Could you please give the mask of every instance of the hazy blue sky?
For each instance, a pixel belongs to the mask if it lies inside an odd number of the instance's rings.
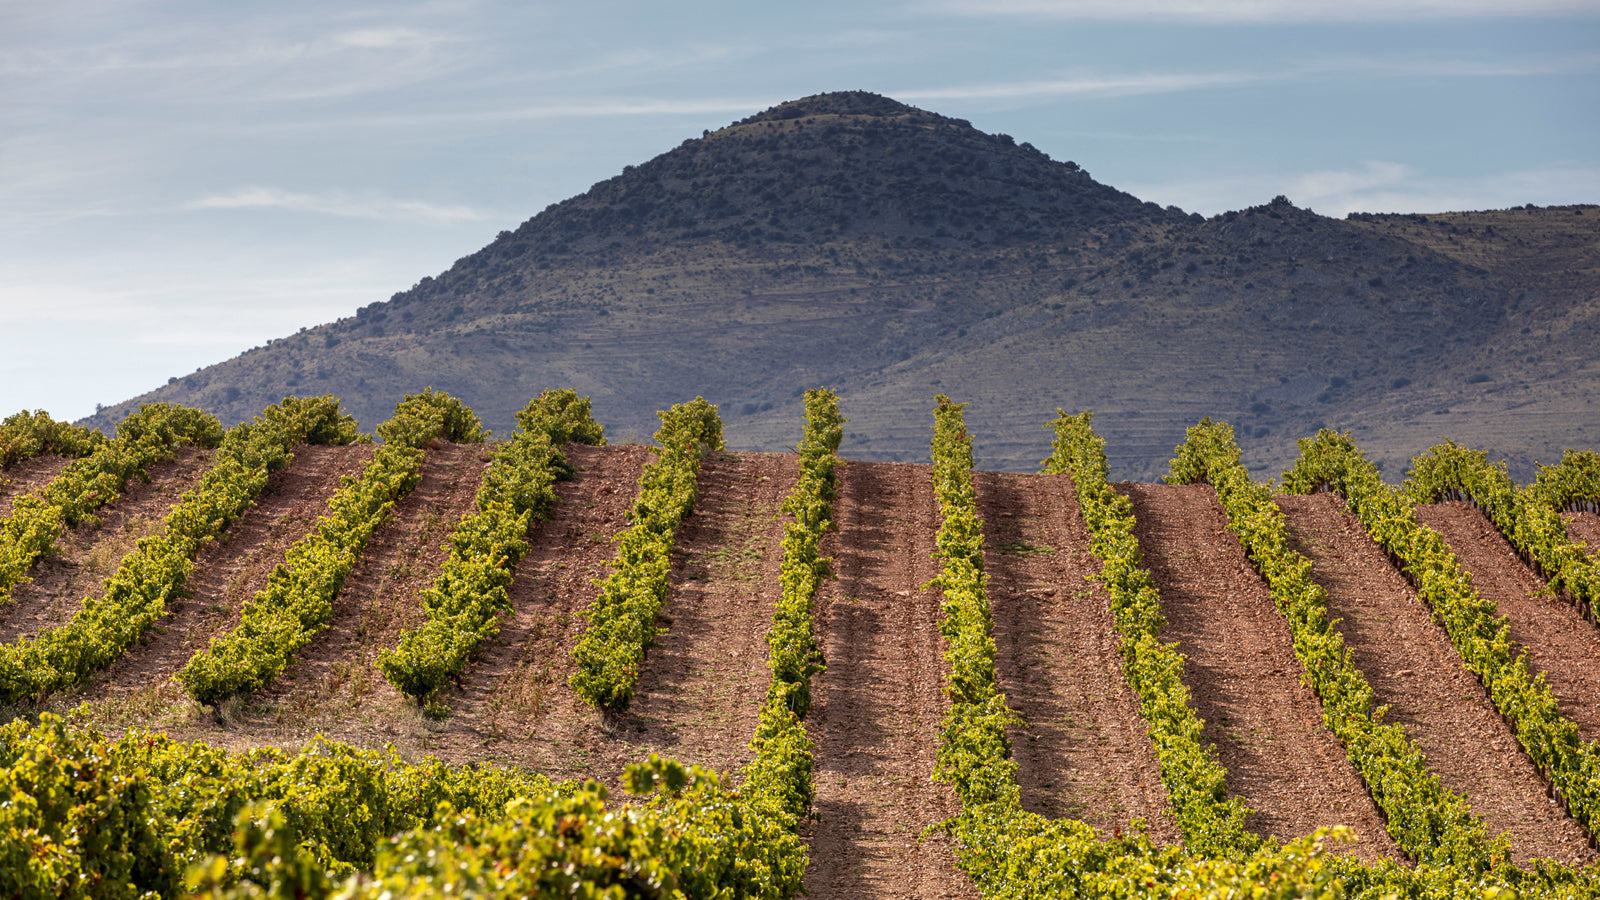
[[[788,3],[710,2],[158,2],[151,0],[0,0],[0,414],[31,407],[74,418],[286,333],[337,318],[436,273],[547,206],[695,136],[784,100],[829,90],[866,89],[1015,136],[1143,198],[1211,215],[1283,195],[1327,215],[1600,202],[1600,0],[922,0]]]

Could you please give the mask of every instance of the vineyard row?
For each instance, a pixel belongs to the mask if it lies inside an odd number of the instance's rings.
[[[751,744],[753,759],[729,780],[652,756],[624,778],[639,802],[618,807],[598,785],[560,784],[505,768],[418,766],[324,742],[293,755],[266,750],[240,755],[136,732],[114,742],[49,718],[6,726],[0,772],[1,891],[23,896],[207,893],[219,895],[569,895],[796,896],[808,860],[799,829],[811,811],[813,754],[804,726],[813,676],[825,669],[813,626],[816,594],[828,571],[817,547],[829,528],[842,418],[830,391],[808,391],[798,484],[786,502],[780,597],[767,638],[772,679]],[[1595,872],[1549,862],[1518,868],[1460,795],[1445,788],[1401,726],[1386,723],[1329,614],[1310,561],[1290,548],[1283,517],[1266,486],[1250,480],[1229,427],[1203,419],[1177,450],[1169,482],[1211,484],[1238,539],[1288,624],[1305,679],[1411,865],[1361,862],[1324,852],[1338,828],[1283,843],[1246,829],[1247,807],[1227,790],[1227,775],[1202,738],[1176,646],[1161,642],[1161,598],[1142,559],[1130,502],[1107,484],[1104,446],[1086,414],[1058,417],[1048,471],[1070,475],[1106,586],[1127,676],[1154,744],[1183,847],[1156,847],[1138,828],[1106,838],[1076,819],[1049,819],[1022,809],[1006,726],[1017,721],[998,685],[982,535],[961,404],[937,398],[931,470],[942,522],[937,537],[949,703],[933,777],[953,786],[961,812],[942,826],[957,839],[961,865],[985,897],[1204,895],[1293,896],[1336,887],[1348,896],[1571,896],[1596,892]],[[17,501],[0,528],[12,587],[59,535],[186,442],[218,450],[206,475],[68,624],[0,649],[0,691],[13,704],[84,681],[135,643],[184,587],[199,548],[239,517],[300,444],[361,440],[333,399],[287,400],[226,434],[204,413],[148,406],[105,441],[35,416],[6,419],[0,449],[11,459],[48,451],[82,457],[46,487]],[[1325,431],[1306,441],[1282,485],[1291,492],[1335,491],[1407,576],[1566,809],[1593,837],[1600,826],[1600,746],[1583,740],[1438,534],[1415,521],[1414,504],[1461,495],[1477,504],[1552,587],[1592,611],[1596,561],[1566,534],[1559,512],[1600,502],[1600,455],[1572,453],[1520,490],[1481,454],[1448,443],[1419,458],[1405,487],[1385,486],[1349,436]],[[315,533],[295,545],[243,611],[239,627],[193,657],[179,679],[205,704],[260,689],[327,623],[331,602],[373,531],[415,483],[429,441],[478,442],[488,437],[470,410],[432,390],[408,397],[377,430],[384,443],[364,472],[337,492]],[[507,588],[532,522],[546,513],[567,467],[560,446],[605,440],[585,401],[568,390],[535,397],[485,475],[473,512],[455,527],[449,558],[421,599],[428,620],[380,659],[385,677],[423,705],[460,672],[510,608]],[[625,710],[659,626],[677,528],[694,507],[699,459],[723,443],[715,407],[698,398],[663,412],[655,461],[646,467],[612,570],[587,615],[571,687],[592,705]]]

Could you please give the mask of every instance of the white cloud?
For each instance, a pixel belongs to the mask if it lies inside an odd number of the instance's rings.
[[[1541,169],[1452,178],[1427,177],[1419,173],[1396,181],[1330,195],[1323,201],[1327,209],[1318,209],[1334,216],[1354,211],[1371,212],[1414,212],[1423,213],[1504,208],[1531,203],[1542,206],[1600,202],[1600,167],[1552,167]]]
[[[448,23],[417,26],[394,20],[406,14],[401,9],[390,20],[344,29],[330,28],[324,18],[287,13],[280,16],[195,17],[168,21],[130,18],[120,28],[115,20],[98,27],[73,28],[66,37],[40,41],[0,31],[0,76],[22,79],[10,99],[58,105],[66,99],[114,95],[123,100],[234,105],[242,101],[280,101],[336,97],[382,91],[440,79],[473,63],[469,39]]]
[[[990,100],[1030,100],[1073,97],[1110,97],[1183,92],[1246,85],[1277,77],[1238,72],[1211,73],[1152,73],[1121,75],[1087,75],[1067,78],[906,90],[891,92],[896,99],[919,102],[929,101]]]
[[[451,124],[619,118],[655,116],[735,116],[741,118],[794,97],[775,95],[760,98],[720,98],[652,99],[596,98],[555,103],[496,107],[475,110],[339,116],[338,124],[342,126],[424,127]],[[320,129],[329,124],[321,120],[307,120],[290,125],[274,124],[263,127],[267,131]]]
[[[404,27],[387,27],[354,30],[337,35],[335,40],[343,45],[365,49],[428,49],[443,43],[453,42],[460,39],[445,34]]]
[[[1182,182],[1134,184],[1122,186],[1133,194],[1147,200],[1209,215],[1262,204],[1275,195],[1283,194],[1297,205],[1337,218],[1351,212],[1431,213],[1453,211],[1497,209],[1532,203],[1542,206],[1600,202],[1600,168],[1561,164],[1537,169],[1458,176],[1436,176],[1413,166],[1388,161],[1371,161],[1352,169],[1270,174]]]
[[[1319,171],[1305,174],[1292,179],[1284,193],[1314,208],[1322,208],[1330,198],[1339,198],[1363,195],[1378,189],[1389,189],[1415,179],[1419,174],[1417,170],[1403,164],[1372,161],[1355,171]]]
[[[1430,21],[1471,19],[1600,16],[1600,0],[1431,0],[933,0],[920,6],[930,12],[977,18],[1026,18],[1060,20],[1176,21],[1223,24],[1274,23]]]
[[[1578,54],[1488,61],[1460,59],[1420,59],[1412,57],[1339,57],[1307,61],[1296,70],[1302,75],[1351,74],[1403,78],[1506,78],[1579,74],[1600,66],[1600,54]]]
[[[184,208],[192,210],[234,210],[271,209],[345,217],[433,224],[445,224],[486,219],[486,214],[466,206],[447,206],[418,201],[397,200],[369,195],[356,196],[337,191],[318,194],[292,192],[270,187],[247,187],[229,193],[212,195],[190,202]]]
[[[1288,83],[1337,74],[1374,76],[1382,78],[1511,77],[1584,73],[1600,66],[1600,55],[1588,54],[1548,58],[1487,61],[1456,59],[1433,59],[1366,57],[1333,57],[1308,60],[1268,72],[1249,71],[1108,73],[1086,72],[1055,78],[891,91],[893,97],[911,102],[986,101],[1047,101],[1056,99],[1113,97],[1175,93]]]

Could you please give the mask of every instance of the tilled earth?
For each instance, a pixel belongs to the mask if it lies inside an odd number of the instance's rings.
[[[1385,721],[1401,724],[1420,747],[1445,787],[1464,795],[1491,835],[1508,834],[1512,859],[1551,858],[1577,864],[1594,859],[1583,829],[1547,796],[1542,775],[1518,745],[1515,736],[1416,593],[1337,495],[1321,493],[1308,496],[1281,496],[1275,499],[1286,516],[1293,547],[1313,561],[1313,577],[1327,591],[1329,618],[1336,619],[1355,663],[1373,687],[1376,704],[1390,706]]]
[[[79,612],[86,596],[98,593],[104,580],[115,572],[122,558],[134,549],[138,539],[157,532],[173,504],[203,476],[213,453],[186,446],[173,459],[151,465],[148,482],[132,478],[116,499],[97,510],[92,519],[64,532],[55,544],[55,552],[38,561],[30,571],[31,580],[15,586],[0,615],[0,642],[11,642],[63,624]]]
[[[1543,579],[1521,563],[1517,553],[1484,514],[1467,503],[1457,501],[1418,507],[1417,520],[1439,532],[1455,553],[1479,595],[1497,605],[1501,614],[1509,619],[1511,639],[1527,651],[1532,671],[1543,674],[1560,705],[1562,714],[1576,722],[1585,741],[1600,740],[1600,666],[1600,629],[1572,604],[1551,593]]]
[[[1137,698],[1122,674],[1120,650],[1106,590],[1096,579],[1100,563],[1086,551],[1088,536],[1071,479],[1064,475],[975,474],[979,514],[985,523],[986,562],[998,653],[999,686],[1022,721],[1010,730],[1024,807],[1045,816],[1078,818],[1108,837],[1137,818],[1146,821],[1152,838],[1163,845],[1179,843],[1153,746],[1146,733]]]
[[[1327,824],[1328,811],[1337,809],[1340,822],[1353,829],[1358,842],[1348,851],[1365,858],[1401,856],[1383,826],[1383,818],[1334,735],[1323,726],[1321,704],[1302,680],[1288,625],[1279,612],[1264,580],[1252,569],[1241,546],[1226,529],[1226,517],[1210,485],[1121,484],[1118,488],[1132,500],[1138,521],[1135,532],[1158,590],[1167,623],[1159,637],[1176,644],[1185,658],[1184,677],[1206,736],[1227,772],[1228,789],[1253,810],[1245,824],[1253,830],[1285,840],[1302,837]]]
[[[1600,552],[1600,514],[1585,512],[1565,512],[1563,516],[1570,538],[1576,541],[1581,541],[1587,545],[1587,553],[1592,557]]]
[[[653,751],[728,773],[745,763],[767,679],[765,634],[779,589],[784,499],[798,475],[794,454],[712,453],[702,461],[697,508],[682,526],[674,552],[671,592],[629,712],[600,715],[570,690],[571,652],[652,454],[638,445],[566,448],[577,477],[558,483],[551,517],[532,526],[499,633],[428,712],[392,690],[372,662],[422,615],[416,596],[437,576],[454,525],[470,508],[488,458],[482,446],[430,446],[419,486],[377,531],[336,603],[334,621],[267,690],[214,711],[191,702],[173,678],[193,653],[229,627],[290,546],[313,530],[342,477],[360,474],[372,447],[303,447],[241,520],[201,553],[188,591],[144,642],[89,684],[40,704],[109,730],[149,726],[233,748],[300,745],[319,732],[367,748],[391,747],[403,757],[504,763],[616,785],[624,767]],[[821,591],[815,620],[828,668],[816,678],[808,731],[815,744],[817,809],[803,831],[813,850],[806,885],[812,897],[975,897],[947,838],[928,828],[958,811],[951,788],[930,780],[947,700],[934,540],[940,519],[927,465],[851,462],[841,465],[835,530],[824,542],[834,576]],[[1157,843],[1178,842],[1151,745],[1122,672],[1117,640],[1070,478],[977,472],[1001,686],[1020,721],[1010,729],[1024,806],[1043,815],[1077,817],[1108,835],[1142,820]],[[1170,622],[1162,637],[1179,642],[1195,707],[1237,793],[1254,809],[1249,826],[1287,839],[1339,821],[1357,831],[1356,855],[1399,857],[1375,808],[1301,680],[1283,621],[1230,531],[1209,487],[1122,484],[1139,517],[1139,536]],[[1335,499],[1280,497],[1298,547],[1312,558],[1358,664],[1449,786],[1464,793],[1494,832],[1507,832],[1515,858],[1592,859],[1588,839],[1546,794],[1543,784],[1402,577]],[[1444,530],[1478,585],[1512,616],[1514,634],[1590,738],[1600,720],[1597,629],[1543,587],[1475,511],[1444,504],[1420,513]],[[168,506],[204,472],[209,454],[188,451],[104,509],[100,525],[77,528],[0,613],[0,632],[11,640],[65,619],[139,536],[158,528]],[[0,510],[58,473],[66,461],[47,458],[12,467],[0,483]],[[1594,514],[1569,516],[1579,537]]]

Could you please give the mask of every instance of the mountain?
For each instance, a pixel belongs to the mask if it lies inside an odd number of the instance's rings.
[[[844,453],[866,459],[925,459],[933,394],[967,400],[981,466],[1030,470],[1049,449],[1044,425],[1057,409],[1094,409],[1118,475],[1157,477],[1186,427],[1205,415],[1233,422],[1257,474],[1275,474],[1295,455],[1295,440],[1324,425],[1350,430],[1394,478],[1413,454],[1448,435],[1507,457],[1520,477],[1567,447],[1600,444],[1600,413],[1592,404],[1600,378],[1600,209],[1593,206],[1328,219],[1282,199],[1209,218],[1139,200],[1012,138],[865,92],[842,92],[793,100],[694,139],[545,210],[440,274],[335,322],[284,337],[103,411],[88,422],[105,427],[144,401],[198,404],[229,422],[243,420],[285,392],[338,394],[369,428],[404,394],[431,385],[461,397],[502,433],[528,397],[552,385],[588,393],[614,439],[649,439],[656,409],[700,394],[721,406],[730,447],[783,450],[796,440],[801,391],[823,383],[841,392],[850,419]]]

